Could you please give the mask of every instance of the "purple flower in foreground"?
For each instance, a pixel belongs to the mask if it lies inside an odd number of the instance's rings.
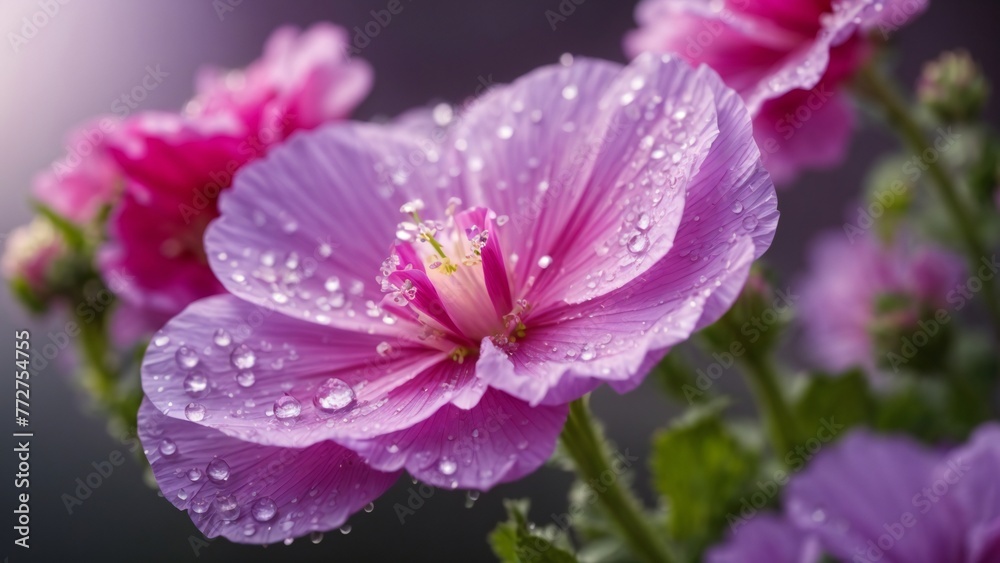
[[[141,438],[166,498],[189,513],[203,532],[249,543],[271,542],[341,525],[348,515],[381,494],[402,469],[426,483],[449,488],[486,489],[534,471],[551,455],[570,402],[607,381],[618,391],[632,390],[667,349],[718,318],[737,296],[753,260],[770,245],[778,216],[773,188],[752,138],[749,115],[739,98],[706,66],[695,71],[679,60],[647,56],[626,67],[590,60],[540,69],[474,103],[440,146],[414,133],[417,128],[355,124],[333,125],[295,137],[237,175],[233,190],[221,195],[221,216],[206,232],[206,249],[213,271],[232,294],[207,298],[188,307],[155,336],[144,361]],[[256,505],[266,498],[268,519],[256,518]],[[294,458],[271,471],[271,459]]]
[[[928,450],[906,438],[875,436],[863,431],[856,432],[828,451],[821,452],[807,469],[792,479],[783,495],[784,515],[759,515],[748,522],[737,523],[729,540],[707,554],[708,563],[818,563],[823,552],[844,562],[929,563],[957,562],[972,563],[996,563],[1000,558],[1000,426],[991,423],[978,429],[967,444],[950,451]]]
[[[802,299],[800,311],[808,349],[822,368],[836,372],[860,366],[875,374],[880,365],[892,365],[891,358],[882,358],[887,353],[897,353],[902,335],[911,336],[921,329],[919,322],[933,320],[938,310],[952,308],[948,293],[957,286],[964,271],[962,260],[949,252],[924,245],[917,247],[903,239],[889,244],[872,235],[861,236],[852,240],[839,234],[831,234],[821,239],[812,251],[810,272],[802,283]],[[875,345],[881,337],[883,346]]]

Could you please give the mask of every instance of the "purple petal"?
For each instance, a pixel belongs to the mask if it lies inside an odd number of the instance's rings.
[[[953,497],[926,494],[934,485],[934,474],[941,457],[904,438],[881,438],[859,431],[847,437],[830,450],[821,452],[799,476],[792,480],[785,492],[785,504],[789,519],[802,529],[816,534],[831,554],[848,560],[883,541],[882,551],[891,543],[891,561],[960,561],[963,548],[962,524],[958,521]],[[897,539],[890,536],[897,523],[903,531]],[[904,527],[903,518],[913,525]]]
[[[817,563],[822,552],[815,538],[810,537],[782,518],[768,514],[755,515],[748,521],[738,521],[730,526],[731,532],[726,542],[709,550],[705,556],[706,563]]]
[[[153,338],[142,367],[143,389],[159,410],[174,418],[191,420],[238,438],[269,445],[302,447],[327,439],[373,437],[409,427],[425,419],[475,384],[472,361],[460,365],[441,352],[413,342],[407,337],[394,338],[315,325],[226,295],[205,299],[190,306]]]
[[[532,408],[526,403],[499,391],[489,389],[475,407],[465,411],[454,406],[442,408],[433,417],[408,429],[382,436],[375,440],[350,442],[349,446],[360,453],[372,467],[385,471],[394,471],[404,467],[415,478],[438,487],[487,490],[500,483],[513,481],[534,471],[551,456],[567,414],[567,405]]]
[[[947,494],[960,509],[960,529],[965,530],[968,537],[968,562],[983,563],[1000,560],[1000,471],[1000,425],[990,423],[977,429],[967,444],[949,453],[939,466],[935,475],[938,486],[949,485]]]
[[[408,134],[373,125],[341,124],[297,135],[264,158],[246,167],[235,179],[234,188],[220,198],[221,217],[211,225],[206,235],[206,249],[213,270],[229,291],[253,303],[269,305],[287,314],[320,323],[363,330],[384,330],[382,315],[375,306],[383,297],[375,278],[394,243],[398,224],[407,218],[399,209],[404,202],[421,197],[428,203],[428,215],[444,218],[445,202],[432,199],[440,191],[423,174],[425,166],[413,167],[408,159],[427,155]]]
[[[223,536],[236,543],[265,544],[302,536],[314,531],[327,531],[343,525],[351,515],[380,496],[397,480],[399,473],[377,471],[366,465],[356,453],[325,440],[303,449],[263,446],[233,438],[209,428],[163,415],[146,399],[139,411],[139,430],[145,453],[162,494],[179,509],[187,510],[195,525],[208,537]]]

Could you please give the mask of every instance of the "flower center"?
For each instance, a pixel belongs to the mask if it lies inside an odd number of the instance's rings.
[[[526,301],[513,299],[506,258],[502,253],[497,230],[507,221],[486,208],[472,208],[457,212],[460,201],[453,197],[447,208],[445,221],[423,220],[420,215],[424,202],[417,200],[404,204],[400,209],[409,219],[399,224],[392,253],[383,263],[378,281],[385,296],[381,306],[426,328],[421,338],[434,337],[453,344],[452,357],[460,363],[467,356],[478,352],[480,342],[489,336],[499,348],[511,350],[525,333],[523,317],[530,307]]]

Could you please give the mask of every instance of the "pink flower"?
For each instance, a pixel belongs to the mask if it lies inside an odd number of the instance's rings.
[[[201,300],[186,309],[154,337],[143,364],[142,442],[166,498],[189,513],[204,533],[251,543],[271,542],[341,525],[351,512],[377,497],[403,469],[426,483],[448,488],[483,489],[522,477],[550,457],[571,401],[607,381],[618,391],[632,390],[669,348],[718,318],[735,300],[754,260],[769,246],[778,218],[774,191],[752,138],[750,119],[741,100],[706,66],[695,71],[677,59],[646,56],[625,67],[593,60],[542,68],[508,86],[494,88],[462,116],[441,145],[419,136],[420,126],[334,125],[294,137],[240,174],[206,235],[207,258],[228,294]],[[254,507],[261,496],[273,500],[276,517],[255,519]],[[213,483],[195,478],[225,461],[229,478]],[[261,475],[269,459],[290,456],[296,463]]]
[[[122,295],[136,310],[146,311],[157,326],[197,299],[224,291],[208,267],[202,240],[206,225],[217,216],[216,198],[230,186],[234,175],[244,164],[265,154],[270,147],[293,131],[344,117],[362,98],[371,83],[370,68],[363,62],[344,59],[344,34],[339,28],[320,24],[299,35],[291,28],[278,29],[269,41],[264,57],[244,70],[203,75],[199,95],[183,115],[154,112],[138,114],[126,120],[110,140],[110,151],[126,177],[126,190],[121,204],[114,210],[109,227],[110,241],[101,251],[102,272],[121,271],[134,280]]]
[[[364,60],[348,58],[349,40],[345,29],[326,23],[319,23],[301,33],[293,27],[285,26],[275,31],[266,44],[263,57],[243,70],[226,71],[214,68],[203,69],[198,78],[198,94],[188,108],[194,115],[209,115],[222,112],[237,114],[251,131],[271,130],[281,139],[296,130],[313,128],[327,121],[346,118],[369,92],[373,78],[371,67]]]
[[[72,132],[67,141],[68,154],[61,160],[54,163],[51,169],[36,176],[34,183],[34,196],[43,204],[68,220],[81,224],[92,222],[105,207],[113,205],[122,190],[121,175],[107,150],[107,135],[117,127],[117,122],[108,116],[96,119]]]
[[[38,217],[29,224],[16,229],[8,235],[0,263],[0,272],[7,280],[22,280],[31,289],[40,294],[44,294],[49,284],[47,279],[51,267],[56,260],[65,254],[66,248],[59,233],[47,219]]]
[[[917,321],[932,318],[937,310],[950,307],[947,298],[948,292],[957,286],[965,269],[961,258],[941,249],[924,245],[917,247],[904,238],[894,243],[886,243],[869,234],[851,240],[841,234],[830,234],[819,241],[812,252],[810,272],[802,282],[801,320],[804,324],[807,347],[822,368],[836,372],[855,367],[862,367],[875,374],[880,364],[887,365],[874,341],[878,330],[895,328],[892,333],[918,331]]]
[[[754,117],[754,134],[764,153],[765,164],[777,183],[789,182],[801,169],[828,166],[841,161],[852,130],[853,114],[841,87],[867,59],[873,47],[865,34],[877,29],[884,37],[924,10],[927,0],[644,0],[635,12],[640,28],[627,35],[624,48],[631,57],[643,52],[676,52],[690,62],[708,64],[742,95]]]

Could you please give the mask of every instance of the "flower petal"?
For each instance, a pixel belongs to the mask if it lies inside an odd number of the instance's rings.
[[[379,497],[397,480],[400,472],[380,472],[366,465],[357,454],[332,442],[323,441],[303,449],[264,446],[240,440],[203,426],[163,415],[149,400],[144,400],[139,413],[139,430],[145,453],[162,494],[179,509],[187,510],[195,525],[208,537],[223,536],[236,543],[265,544],[302,536],[314,531],[327,531],[343,525],[351,515]]]
[[[753,515],[749,521],[739,520],[731,527],[732,533],[728,541],[709,550],[705,556],[706,563],[807,563],[818,562],[822,553],[816,538],[804,534],[783,518],[767,514]]]
[[[513,481],[535,470],[551,456],[568,411],[565,405],[532,408],[526,403],[497,390],[488,390],[476,406],[466,411],[454,406],[442,408],[433,417],[408,429],[382,436],[374,440],[348,442],[351,449],[359,452],[372,467],[385,471],[392,471],[404,468],[415,478],[437,487],[487,490],[500,483]]]
[[[327,439],[373,437],[409,427],[425,419],[476,384],[471,361],[461,365],[447,358],[446,354],[403,337],[396,338],[319,326],[226,295],[200,300],[171,321],[153,338],[142,367],[143,390],[153,403],[168,416],[191,420],[238,438],[268,445],[303,447]]]
[[[377,305],[383,298],[375,277],[394,244],[397,225],[406,218],[400,211],[401,204],[420,196],[444,218],[445,201],[433,199],[437,191],[435,180],[423,174],[434,166],[411,166],[409,158],[427,156],[408,133],[372,125],[340,124],[297,135],[272,151],[266,158],[250,164],[238,175],[233,190],[223,194],[220,203],[222,216],[209,227],[205,241],[211,267],[229,291],[258,305],[267,303],[286,314],[339,327],[384,330]]]

